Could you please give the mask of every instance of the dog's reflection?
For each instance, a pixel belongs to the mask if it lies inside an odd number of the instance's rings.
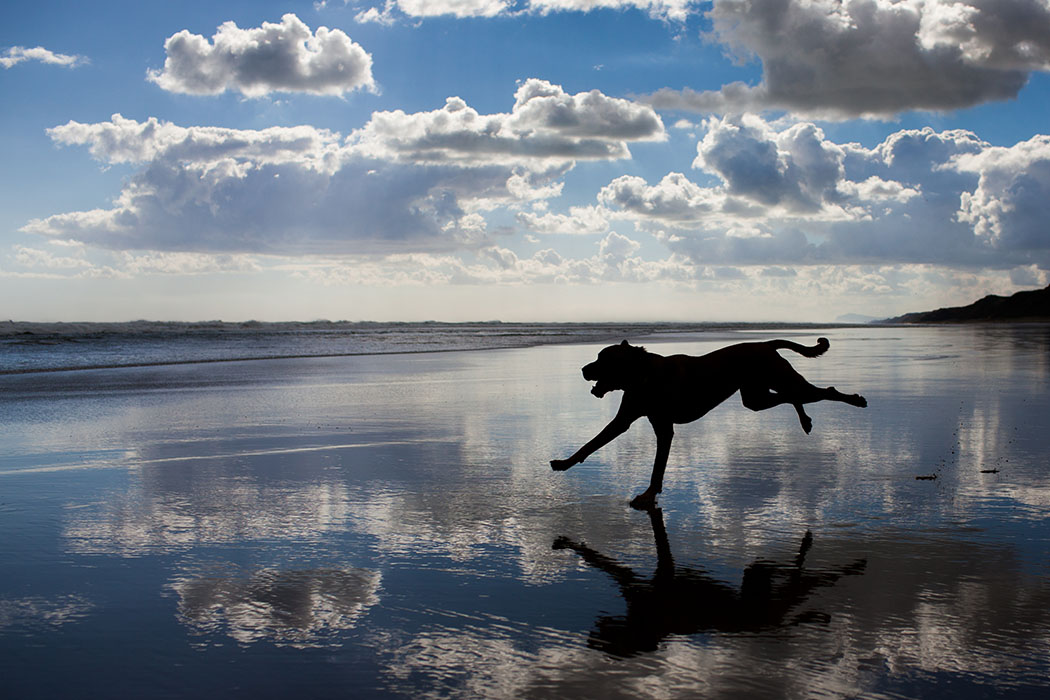
[[[653,530],[657,553],[657,566],[652,578],[642,578],[631,569],[583,544],[564,537],[556,538],[553,549],[571,549],[582,557],[585,562],[611,576],[618,586],[627,606],[626,614],[621,616],[600,616],[590,636],[589,646],[619,656],[629,656],[656,650],[661,641],[671,635],[688,635],[706,631],[733,633],[762,631],[809,621],[827,621],[831,616],[818,612],[794,612],[817,588],[831,586],[843,576],[863,573],[867,560],[859,559],[846,566],[831,570],[805,569],[805,557],[812,544],[812,535],[808,530],[793,561],[787,563],[759,560],[746,567],[739,590],[699,570],[675,566],[660,509],[648,510]]]

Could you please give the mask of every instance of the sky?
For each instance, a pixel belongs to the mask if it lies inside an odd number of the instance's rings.
[[[1050,0],[377,0],[75,3],[42,1],[4,3],[0,33],[0,318],[27,321],[211,320],[834,321],[852,313],[879,318],[1047,286],[1050,275]]]

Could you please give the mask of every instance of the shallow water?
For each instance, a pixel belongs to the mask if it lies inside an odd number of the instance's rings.
[[[552,473],[546,461],[569,454],[612,417],[620,395],[595,400],[578,372],[600,346],[566,345],[489,352],[298,359],[0,376],[0,697],[565,697],[1044,697],[1050,687],[1050,404],[1050,327],[993,327],[825,329],[832,349],[821,359],[789,358],[812,382],[866,395],[869,409],[827,403],[810,406],[816,428],[807,437],[788,406],[752,414],[734,397],[699,422],[677,428],[659,513],[633,512],[626,502],[646,485],[656,441],[644,422],[567,473]],[[772,336],[767,332],[662,336],[649,344],[652,351],[702,353],[733,341]],[[815,332],[775,334],[812,343]]]

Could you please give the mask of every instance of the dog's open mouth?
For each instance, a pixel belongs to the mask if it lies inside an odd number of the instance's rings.
[[[598,398],[603,398],[603,396],[613,389],[602,382],[604,381],[599,380],[595,384],[591,389],[591,393]]]

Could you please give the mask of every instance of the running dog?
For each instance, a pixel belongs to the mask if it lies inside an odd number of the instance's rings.
[[[739,390],[743,405],[756,412],[786,403],[794,406],[804,431],[808,434],[812,428],[812,420],[804,411],[803,404],[826,400],[838,401],[864,408],[868,402],[858,394],[844,394],[832,387],[819,388],[810,384],[777,351],[785,348],[810,358],[821,356],[830,347],[827,338],[819,338],[815,346],[810,347],[786,340],[734,344],[702,356],[674,355],[665,357],[624,342],[602,349],[596,360],[582,368],[584,380],[596,382],[590,392],[599,399],[611,391],[620,390],[624,392],[619,410],[610,423],[569,458],[549,462],[554,471],[564,471],[579,463],[628,429],[633,422],[644,416],[650,421],[657,438],[657,450],[649,487],[630,502],[637,510],[652,507],[660,490],[674,432],[673,425],[688,423],[699,419]]]

